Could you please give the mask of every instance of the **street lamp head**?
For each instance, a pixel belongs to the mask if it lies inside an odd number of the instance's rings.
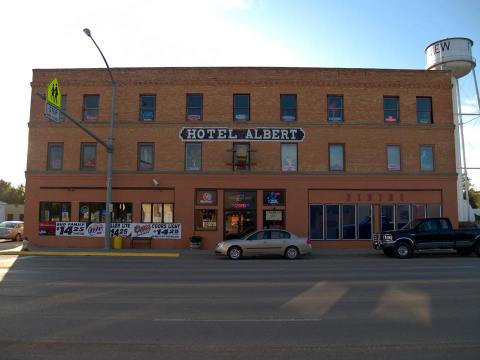
[[[83,31],[88,37],[91,37],[91,33],[89,29],[88,28],[84,28]]]

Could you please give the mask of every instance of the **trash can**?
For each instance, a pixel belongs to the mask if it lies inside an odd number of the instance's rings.
[[[113,248],[116,249],[122,249],[122,237],[119,235],[115,235],[113,238]]]

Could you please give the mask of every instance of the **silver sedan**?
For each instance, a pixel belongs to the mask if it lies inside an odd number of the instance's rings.
[[[10,239],[18,241],[22,240],[23,232],[23,228],[24,224],[23,221],[5,221],[0,223],[0,239]]]
[[[307,238],[299,237],[292,233],[284,230],[265,229],[250,233],[241,238],[237,239],[225,240],[217,244],[215,249],[215,253],[225,255],[234,260],[240,259],[243,256],[276,255],[283,256],[288,259],[295,259],[301,255],[309,254],[312,249],[310,242]]]

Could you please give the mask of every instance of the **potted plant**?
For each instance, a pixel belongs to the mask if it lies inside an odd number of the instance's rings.
[[[202,237],[197,235],[194,235],[190,237],[190,248],[193,249],[200,249],[201,245]]]

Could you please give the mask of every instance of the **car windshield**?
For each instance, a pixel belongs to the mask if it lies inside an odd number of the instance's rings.
[[[1,224],[0,222],[0,227],[13,228],[15,227],[15,223],[7,222],[2,222]]]
[[[420,219],[416,219],[411,221],[402,227],[402,229],[410,230],[415,228],[418,224],[422,222],[422,220]]]

